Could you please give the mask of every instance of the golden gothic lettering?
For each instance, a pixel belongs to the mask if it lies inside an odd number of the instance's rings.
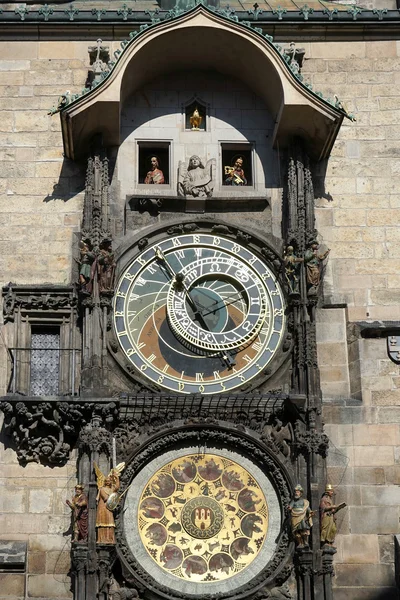
[[[247,567],[256,558],[264,543],[268,528],[268,506],[263,492],[256,480],[247,470],[232,460],[213,454],[194,454],[175,459],[162,467],[148,482],[143,492],[139,503],[138,520],[141,539],[148,553],[159,566],[179,578],[197,582],[213,582],[229,578]]]

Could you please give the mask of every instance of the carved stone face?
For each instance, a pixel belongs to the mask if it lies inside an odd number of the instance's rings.
[[[200,162],[201,162],[199,157],[197,156],[192,156],[189,161],[190,165],[192,168],[196,168],[200,166]]]

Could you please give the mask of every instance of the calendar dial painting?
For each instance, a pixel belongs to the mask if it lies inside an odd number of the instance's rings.
[[[142,543],[147,553],[158,566],[176,578],[199,583],[211,583],[231,578],[247,568],[256,558],[262,549],[267,534],[269,523],[268,503],[262,488],[252,474],[245,468],[231,459],[211,454],[189,454],[171,461],[161,467],[147,482],[140,498],[138,508],[138,528]]]

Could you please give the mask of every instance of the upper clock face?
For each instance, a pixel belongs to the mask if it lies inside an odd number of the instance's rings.
[[[115,329],[123,351],[139,372],[160,386],[179,393],[196,394],[216,394],[235,389],[260,374],[276,352],[284,331],[284,304],[282,291],[273,274],[261,259],[249,250],[233,240],[205,233],[192,233],[171,237],[149,246],[129,266],[120,279],[115,296],[114,317]]]

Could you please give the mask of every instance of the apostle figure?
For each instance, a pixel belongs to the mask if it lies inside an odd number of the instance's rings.
[[[71,501],[67,499],[66,504],[72,509],[73,529],[73,542],[86,542],[88,538],[88,500],[82,485],[78,484],[75,487],[75,493]]]
[[[293,498],[289,504],[288,509],[290,516],[292,534],[298,549],[308,548],[309,542],[310,531],[313,524],[312,517],[314,513],[310,508],[309,501],[303,497],[303,488],[299,485],[295,485]]]
[[[164,175],[162,171],[159,167],[159,162],[158,157],[154,156],[150,158],[151,166],[151,170],[147,172],[147,174],[144,183],[147,184],[154,184],[159,185],[165,183]]]
[[[320,502],[320,520],[321,546],[326,544],[333,547],[337,530],[336,523],[336,513],[347,504],[343,503],[339,505],[334,505],[333,500],[334,490],[332,484],[327,484],[323,495]]]
[[[247,180],[243,168],[243,163],[244,161],[242,157],[236,157],[233,167],[225,167],[225,172],[226,176],[225,181],[225,185],[238,186],[243,186],[247,185]]]

